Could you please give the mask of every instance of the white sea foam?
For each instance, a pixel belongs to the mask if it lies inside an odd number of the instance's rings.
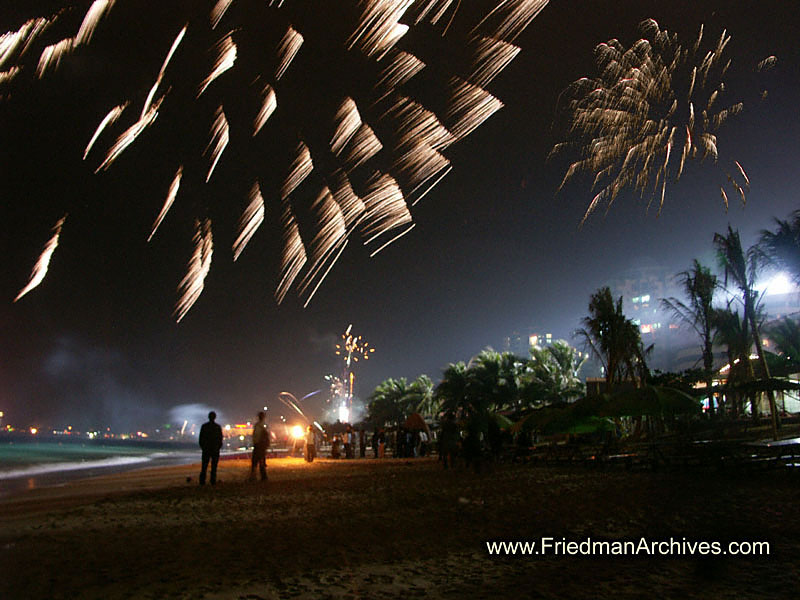
[[[82,470],[98,468],[104,468],[150,462],[154,457],[150,455],[148,456],[128,456],[112,457],[95,460],[90,460],[75,462],[57,462],[40,464],[17,469],[4,470],[0,470],[0,480],[13,479],[23,477],[28,477],[57,472]]]

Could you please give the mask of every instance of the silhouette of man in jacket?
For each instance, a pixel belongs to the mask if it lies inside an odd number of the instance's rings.
[[[270,435],[268,427],[265,420],[265,413],[261,410],[258,414],[258,420],[254,425],[252,434],[253,446],[254,446],[251,459],[251,468],[249,480],[254,481],[256,477],[256,468],[260,471],[260,480],[265,482],[268,478],[266,466],[266,452],[270,444]]]
[[[206,474],[209,463],[211,464],[210,477],[210,481],[211,485],[215,485],[218,462],[223,441],[223,436],[221,427],[215,422],[216,416],[216,412],[212,411],[208,414],[209,421],[201,426],[199,437],[199,444],[202,450],[202,462],[201,471],[199,477],[199,484],[204,486],[206,478]]]

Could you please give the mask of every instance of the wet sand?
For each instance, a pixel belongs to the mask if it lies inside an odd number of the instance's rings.
[[[463,470],[445,471],[434,460],[318,460],[311,465],[292,458],[270,461],[270,479],[266,484],[245,482],[249,466],[246,460],[221,461],[218,486],[197,486],[197,465],[135,471],[26,492],[0,501],[0,598],[232,598],[484,598],[507,597],[556,598],[639,598],[645,596],[704,598],[792,598],[800,581],[800,478],[790,471],[730,472],[697,469],[681,472],[634,472],[506,465],[478,474]],[[542,535],[562,539],[653,540],[770,541],[770,555],[756,557],[584,556],[490,556],[486,549],[486,540],[538,540]]]

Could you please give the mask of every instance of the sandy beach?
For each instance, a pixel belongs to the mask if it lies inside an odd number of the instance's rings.
[[[647,595],[699,598],[791,598],[800,584],[798,474],[790,471],[723,472],[699,469],[663,472],[501,465],[478,474],[463,470],[444,471],[435,460],[319,460],[310,465],[297,458],[270,460],[268,483],[247,483],[248,461],[221,461],[218,486],[197,486],[197,465],[142,470],[19,493],[0,501],[0,598],[206,598],[210,599],[337,598],[484,598],[507,597],[558,598],[637,598]],[[486,540],[538,540],[543,536],[579,542],[586,539],[646,540],[769,541],[770,556],[495,556],[487,552]]]

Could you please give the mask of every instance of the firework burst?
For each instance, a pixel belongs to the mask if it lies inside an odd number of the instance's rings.
[[[180,285],[176,316],[181,320],[199,296],[210,267],[215,228],[212,214],[233,210],[241,214],[232,246],[233,259],[238,259],[264,222],[276,224],[282,247],[276,296],[278,303],[295,287],[307,305],[355,232],[376,252],[409,232],[414,223],[409,209],[448,173],[452,165],[444,153],[503,106],[485,87],[511,62],[520,49],[512,43],[549,0],[476,0],[467,7],[458,0],[351,0],[321,4],[307,0],[207,0],[190,9],[163,48],[163,59],[147,87],[115,102],[88,138],[84,156],[98,172],[112,168],[132,144],[144,143],[156,126],[187,134],[175,157],[174,178],[164,183],[166,199],[155,204],[151,239],[179,204],[189,204],[197,226],[188,273]],[[16,85],[47,77],[75,55],[88,52],[102,29],[130,26],[113,15],[125,5],[134,3],[147,23],[147,5],[136,0],[96,0],[65,7],[54,14],[27,19],[0,38],[0,98],[12,96]],[[207,186],[220,175],[231,152],[241,161],[236,175],[248,178],[249,197],[237,200],[190,197],[197,185],[183,186],[188,179]],[[207,132],[203,141],[196,139],[198,127]]]
[[[725,31],[705,45],[702,25],[696,39],[688,46],[681,44],[677,35],[661,29],[656,21],[649,19],[640,25],[643,37],[627,49],[616,39],[595,47],[597,77],[578,79],[565,93],[568,118],[568,141],[555,147],[554,152],[578,146],[582,157],[569,166],[560,187],[580,172],[594,173],[593,196],[584,215],[581,224],[604,202],[608,208],[623,189],[629,187],[643,195],[652,194],[648,207],[657,201],[659,213],[663,206],[668,181],[680,179],[688,160],[709,160],[718,165],[719,156],[717,132],[729,118],[740,113],[743,107],[741,102],[725,104],[726,87],[723,81],[731,64],[725,52],[731,38]],[[750,182],[741,164],[734,159],[726,170],[728,186],[744,203]],[[759,63],[759,69],[771,67],[775,61],[775,56]],[[720,190],[726,210],[728,206],[728,192],[721,185]]]

